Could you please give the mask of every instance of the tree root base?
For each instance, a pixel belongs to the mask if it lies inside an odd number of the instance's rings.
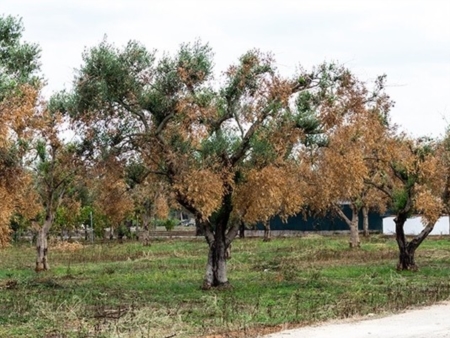
[[[201,289],[205,291],[212,290],[227,290],[232,289],[232,285],[228,282],[222,283],[215,285],[205,281],[202,286]]]
[[[397,266],[397,271],[408,271],[417,272],[419,269],[420,268],[416,265],[403,266],[403,265],[399,263]]]

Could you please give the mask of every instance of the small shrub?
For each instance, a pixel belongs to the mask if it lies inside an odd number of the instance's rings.
[[[129,238],[131,237],[131,233],[129,228],[125,225],[123,224],[121,225],[120,225],[117,231],[119,240],[120,239],[123,239],[124,237]]]
[[[157,220],[156,223],[157,226],[163,226],[165,227],[167,231],[169,231],[173,230],[178,223],[179,222],[177,219],[171,218],[166,218],[168,219],[161,220]]]

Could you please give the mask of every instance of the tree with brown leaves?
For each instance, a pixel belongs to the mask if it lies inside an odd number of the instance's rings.
[[[364,209],[366,232],[368,227],[367,223],[368,209],[376,209],[382,212],[386,209],[387,201],[383,194],[364,182],[374,174],[371,164],[371,153],[379,147],[379,143],[384,137],[388,129],[387,123],[389,110],[392,104],[383,90],[384,86],[384,77],[380,77],[376,82],[374,90],[369,91],[367,84],[354,80],[353,85],[341,93],[340,97],[333,110],[338,113],[334,122],[334,129],[329,133],[327,145],[311,155],[314,163],[311,181],[312,186],[310,198],[308,204],[314,213],[325,214],[331,210],[346,222],[350,230],[350,248],[360,247],[359,230],[359,216]],[[343,204],[349,204],[351,211],[350,218],[344,213],[342,208]]]
[[[39,47],[22,41],[23,26],[20,19],[10,16],[0,16],[0,198],[2,202],[0,206],[0,247],[6,245],[10,239],[10,231],[9,226],[11,215],[28,202],[32,211],[33,199],[30,193],[29,185],[31,181],[31,177],[24,167],[24,159],[30,139],[33,133],[34,117],[38,100],[39,86],[39,79],[36,74],[39,70],[39,60],[40,54]],[[23,200],[30,197],[28,201]]]
[[[111,230],[111,235],[115,230],[118,230],[120,226],[133,211],[134,205],[130,190],[126,183],[125,176],[125,171],[123,165],[117,161],[117,159],[111,156],[106,156],[102,162],[95,166],[90,174],[91,179],[89,185],[93,195],[93,206],[96,214],[101,215],[105,222],[104,226],[108,226]]]
[[[428,138],[412,139],[404,135],[393,135],[385,139],[378,151],[374,151],[372,159],[373,166],[376,167],[376,174],[366,182],[385,194],[389,200],[391,209],[395,212],[396,238],[399,250],[399,261],[397,266],[398,270],[416,270],[415,254],[416,250],[433,229],[435,224],[444,211],[444,200],[446,193],[446,186],[447,174],[444,149],[440,143]],[[405,223],[414,214],[422,216],[422,221],[424,225],[424,229],[410,240],[406,237],[404,229]]]
[[[33,205],[33,198],[26,202],[22,200],[26,196],[31,197],[28,193],[31,182],[31,177],[29,173],[22,165],[30,136],[27,123],[32,120],[35,109],[37,91],[33,88],[25,86],[15,92],[10,92],[0,103],[0,194],[2,202],[0,209],[0,246],[3,246],[9,242],[9,235],[10,231],[9,226],[10,219],[13,213],[26,203]]]
[[[123,50],[103,41],[100,45],[86,51],[83,56],[84,62],[76,77],[73,94],[61,96],[65,109],[72,117],[86,147],[94,157],[98,154],[95,149],[105,148],[114,149],[117,159],[137,158],[144,163],[149,173],[170,187],[170,193],[177,202],[196,217],[204,231],[209,251],[203,288],[226,286],[228,282],[226,267],[226,251],[237,234],[242,218],[249,221],[264,220],[276,214],[287,216],[299,211],[304,201],[303,190],[296,188],[303,185],[302,174],[309,166],[303,155],[333,124],[336,114],[333,107],[342,90],[351,85],[352,76],[346,69],[325,63],[309,72],[303,70],[292,78],[283,77],[277,71],[272,57],[255,50],[247,52],[216,81],[213,76],[212,55],[210,47],[199,42],[183,45],[174,56],[164,55],[156,62],[155,57],[137,42],[130,42]]]

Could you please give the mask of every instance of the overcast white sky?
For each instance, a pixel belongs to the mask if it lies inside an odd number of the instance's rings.
[[[450,0],[405,1],[401,0],[360,0],[356,1],[332,0],[258,0],[203,0],[63,0],[0,0],[0,14],[22,16],[25,27],[25,40],[39,44],[42,49],[42,69],[48,84],[47,93],[71,87],[74,69],[79,68],[83,49],[98,44],[106,33],[109,41],[121,46],[131,39],[138,40],[150,49],[174,52],[182,42],[190,42],[199,38],[214,48],[217,75],[247,50],[254,48],[274,52],[280,72],[287,75],[293,74],[299,65],[310,67],[325,61],[338,61],[353,70],[361,79],[369,81],[384,73],[388,75],[388,92],[397,103],[392,113],[392,120],[413,135],[441,136],[450,122]]]

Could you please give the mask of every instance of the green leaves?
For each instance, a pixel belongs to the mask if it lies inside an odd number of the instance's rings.
[[[127,165],[125,169],[126,175],[126,180],[129,187],[133,188],[137,185],[142,183],[145,179],[148,174],[148,171],[145,165],[141,162],[136,161],[132,161]]]
[[[405,209],[407,205],[408,201],[409,198],[408,193],[405,189],[400,189],[393,190],[392,199],[394,212],[397,213],[400,211]]]
[[[190,91],[197,88],[207,80],[211,76],[213,68],[213,63],[212,59],[213,55],[212,50],[208,44],[202,44],[201,41],[197,41],[192,44],[182,44],[178,53],[176,61],[177,72],[182,81]]]
[[[14,145],[9,146],[11,147],[0,147],[0,176],[4,176],[1,174],[6,174],[8,171],[19,167],[19,159],[17,149]]]
[[[47,160],[47,153],[46,144],[44,140],[38,140],[36,143],[36,151],[40,162],[46,162]]]
[[[116,107],[122,105],[129,109],[133,109],[142,94],[143,88],[148,82],[152,71],[151,69],[154,59],[153,54],[148,52],[142,45],[134,41],[130,41],[122,50],[107,42],[106,38],[97,46],[85,51],[83,55],[83,59],[85,63],[76,76],[75,83],[77,89],[79,100],[77,109],[82,112],[92,109],[108,108],[103,113],[113,114],[117,111]]]
[[[261,134],[262,138],[256,135],[250,141],[252,151],[250,156],[252,165],[256,165],[257,166],[263,164],[271,163],[277,156],[276,151],[268,138],[266,138]]]
[[[231,134],[217,133],[204,140],[201,145],[201,153],[204,160],[208,158],[220,157],[225,155],[227,157],[231,155],[235,151],[239,144],[238,138]]]
[[[229,103],[232,103],[240,99],[242,95],[254,96],[257,90],[260,90],[262,86],[262,80],[265,74],[266,75],[274,74],[275,70],[271,61],[272,61],[269,55],[265,55],[257,50],[251,50],[241,57],[237,66],[231,66],[227,73],[227,83],[223,89],[222,94]]]
[[[21,18],[9,16],[0,16],[0,101],[3,99],[6,93],[21,84],[28,83],[38,87],[40,80],[37,74],[40,68],[40,49],[38,45],[20,41],[24,30]]]

